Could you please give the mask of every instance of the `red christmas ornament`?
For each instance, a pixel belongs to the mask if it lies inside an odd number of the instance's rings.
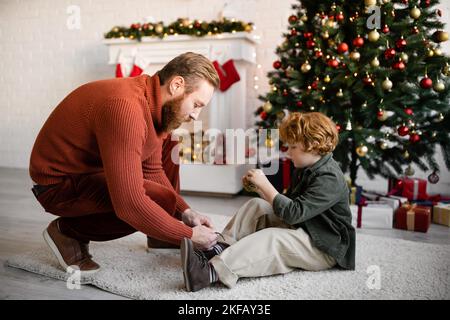
[[[343,43],[341,43],[339,44],[337,49],[339,53],[342,53],[340,54],[347,52],[349,47],[348,46],[344,41]]]
[[[389,25],[384,25],[383,29],[382,27],[382,32],[386,34],[390,32],[390,30],[388,26]]]
[[[198,29],[199,28],[201,27],[201,23],[198,21],[197,20],[194,24],[194,27]]]
[[[283,90],[282,95],[286,97],[287,95],[288,97],[288,92],[285,88],[285,90]]]
[[[302,107],[303,103],[302,101],[297,101],[296,105],[298,106],[296,107],[300,107],[298,108]]]
[[[377,113],[377,117],[383,117],[384,115],[384,111],[383,110],[379,110]]]
[[[344,16],[342,12],[340,12],[340,13],[336,15],[336,20],[341,22],[342,21],[344,20]]]
[[[298,18],[296,15],[291,15],[288,19],[289,23],[293,24],[297,22]]]
[[[315,53],[315,57],[318,58],[322,57],[323,56],[323,52],[321,50],[317,50]]]
[[[262,120],[266,120],[268,116],[267,112],[264,111],[260,113],[260,116]]]
[[[430,7],[429,6],[431,3],[431,1],[429,0],[425,0],[424,2],[424,6],[426,7]]]
[[[297,30],[293,28],[292,30],[291,28],[291,33],[290,31],[291,36],[296,36],[297,34]]]
[[[421,88],[426,89],[430,89],[432,87],[433,83],[431,79],[427,76],[425,76],[420,82],[420,84]]]
[[[308,40],[306,43],[306,45],[308,49],[312,49],[315,45],[316,43],[312,40]]]
[[[341,127],[339,124],[336,124],[336,128],[338,132],[340,132],[342,128]]]
[[[405,108],[404,111],[407,115],[413,115],[413,111],[412,108]]]
[[[397,40],[396,43],[396,45],[397,49],[401,51],[404,50],[407,44],[406,40],[402,38]]]
[[[330,59],[328,62],[328,66],[332,67],[333,68],[337,68],[339,66],[339,62],[335,59]]]
[[[409,139],[411,143],[415,143],[419,141],[420,141],[420,136],[418,134],[414,133],[412,133],[411,135],[410,133],[410,137]]]
[[[313,33],[311,32],[304,32],[303,34],[304,38],[308,39],[312,37],[313,35]]]
[[[364,84],[365,85],[367,86],[372,84],[372,80],[370,76],[367,76],[362,79],[362,80]]]
[[[277,60],[277,61],[274,62],[273,65],[274,68],[277,69],[281,68],[281,62]]]
[[[317,90],[318,84],[318,83],[319,82],[315,81],[311,84],[311,88],[315,90],[316,88]]]
[[[358,47],[362,47],[364,44],[364,39],[362,37],[358,36],[358,37],[354,39],[352,43],[353,43],[353,46]]]
[[[400,71],[404,70],[406,66],[405,65],[403,61],[398,61],[396,62],[392,65],[393,69],[400,70]]]
[[[394,58],[394,57],[396,53],[395,49],[391,48],[389,48],[385,50],[384,55],[386,60],[388,60]]]
[[[401,136],[406,136],[409,132],[409,128],[407,126],[403,125],[399,127],[398,130],[398,134]]]

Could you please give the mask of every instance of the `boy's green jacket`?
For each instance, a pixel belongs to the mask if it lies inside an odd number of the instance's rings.
[[[295,170],[291,182],[291,186],[284,195],[278,193],[273,202],[274,213],[287,223],[295,227],[304,229],[309,235],[317,248],[333,257],[339,266],[346,269],[355,269],[355,230],[351,223],[352,216],[349,205],[349,191],[347,183],[339,166],[333,158],[331,154],[327,154],[310,167]]]

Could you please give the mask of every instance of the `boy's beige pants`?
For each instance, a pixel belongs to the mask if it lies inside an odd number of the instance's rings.
[[[231,245],[219,255],[212,258],[210,262],[214,267],[218,275],[219,280],[228,287],[233,287],[240,277],[256,277],[287,273],[296,268],[314,271],[328,269],[337,264],[333,258],[314,247],[309,236],[302,228],[296,229],[288,225],[275,215],[271,206],[267,201],[259,198],[254,198],[243,205],[237,212],[222,232],[226,243]]]

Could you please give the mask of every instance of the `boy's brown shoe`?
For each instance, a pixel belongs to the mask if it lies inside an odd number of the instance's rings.
[[[88,244],[79,241],[62,234],[59,228],[59,218],[50,223],[46,230],[44,230],[43,235],[45,240],[58,260],[61,266],[66,270],[70,266],[74,266],[78,268],[82,274],[91,274],[97,272],[100,267],[97,263],[92,260],[88,248]]]
[[[181,255],[184,279],[185,284],[187,291],[197,291],[203,288],[209,287],[211,283],[210,278],[211,266],[209,265],[207,257],[200,251],[195,249],[192,241],[188,238],[184,238],[181,243]]]

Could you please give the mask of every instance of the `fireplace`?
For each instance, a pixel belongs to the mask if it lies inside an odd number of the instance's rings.
[[[224,133],[228,129],[245,129],[251,125],[247,110],[251,109],[248,93],[253,91],[251,79],[256,61],[256,48],[257,42],[252,35],[245,32],[238,32],[231,34],[224,34],[199,38],[184,35],[168,36],[163,39],[148,38],[144,37],[141,42],[128,39],[113,39],[103,40],[109,49],[109,64],[121,63],[127,75],[137,57],[145,62],[146,67],[143,72],[152,75],[165,64],[178,55],[189,51],[199,53],[213,61],[217,60],[221,64],[228,60],[233,59],[241,80],[233,85],[225,92],[216,91],[210,103],[202,112],[199,119],[202,123],[202,130],[216,129]],[[248,170],[256,165],[249,163],[231,164],[222,164],[186,163],[182,162],[180,168],[181,190],[185,192],[202,192],[231,195],[239,192],[242,188],[241,176]],[[193,132],[193,123],[183,125],[183,129]]]

